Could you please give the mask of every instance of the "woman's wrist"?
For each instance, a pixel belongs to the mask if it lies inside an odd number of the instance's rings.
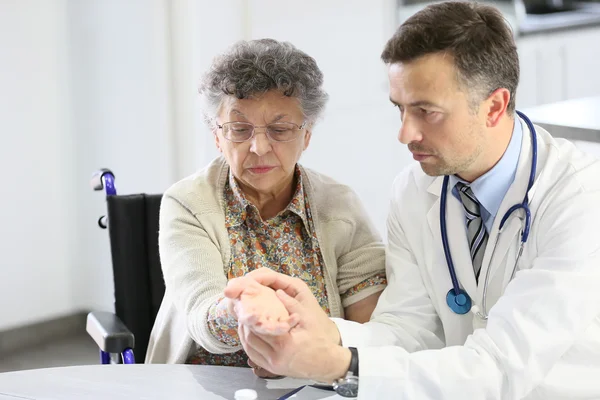
[[[221,342],[233,346],[239,346],[240,344],[239,337],[237,333],[237,319],[235,315],[235,311],[230,312],[230,303],[228,298],[222,298],[209,309],[207,322],[210,331],[215,338]]]
[[[237,315],[235,311],[235,300],[230,299],[226,297],[225,297],[221,300],[220,304],[225,308],[227,314],[232,318],[237,321]]]

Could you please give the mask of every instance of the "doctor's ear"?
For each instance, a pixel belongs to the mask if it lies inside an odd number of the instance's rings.
[[[492,93],[483,104],[483,110],[486,116],[486,127],[494,127],[498,124],[501,119],[501,117],[505,115],[511,98],[511,94],[509,90],[505,88],[499,88]]]

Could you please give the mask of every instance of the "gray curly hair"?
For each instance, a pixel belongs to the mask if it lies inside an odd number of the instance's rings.
[[[281,42],[271,39],[262,39],[249,41],[238,41],[223,54],[215,58],[209,70],[201,79],[199,90],[204,118],[207,124],[213,124],[224,98],[232,95],[239,99],[247,99],[274,89],[286,96],[297,98],[307,121],[312,125],[321,117],[328,99],[328,95],[323,88],[323,74],[314,59],[288,42]]]

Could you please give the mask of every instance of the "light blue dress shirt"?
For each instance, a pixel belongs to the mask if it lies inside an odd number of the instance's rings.
[[[486,231],[489,234],[493,225],[494,220],[499,210],[501,203],[513,182],[515,177],[521,150],[521,145],[523,133],[523,129],[519,118],[515,118],[515,122],[511,139],[507,148],[502,157],[492,169],[471,183],[462,180],[454,174],[449,177],[449,182],[452,188],[453,195],[461,202],[456,184],[460,181],[470,186],[475,196],[480,203],[480,209]]]

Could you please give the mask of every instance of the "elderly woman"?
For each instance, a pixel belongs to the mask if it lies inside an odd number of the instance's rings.
[[[243,351],[238,337],[236,314],[223,292],[229,280],[264,266],[304,280],[311,288],[323,309],[331,316],[364,322],[368,320],[385,285],[384,247],[355,193],[348,187],[297,163],[309,145],[314,125],[323,112],[328,97],[322,87],[323,77],[314,59],[289,44],[266,39],[239,43],[215,60],[199,87],[206,119],[213,133],[216,146],[222,155],[197,173],[177,183],[165,192],[161,205],[159,242],[166,292],[151,335],[146,362],[165,363],[194,363],[239,366],[247,366],[249,361]]]

